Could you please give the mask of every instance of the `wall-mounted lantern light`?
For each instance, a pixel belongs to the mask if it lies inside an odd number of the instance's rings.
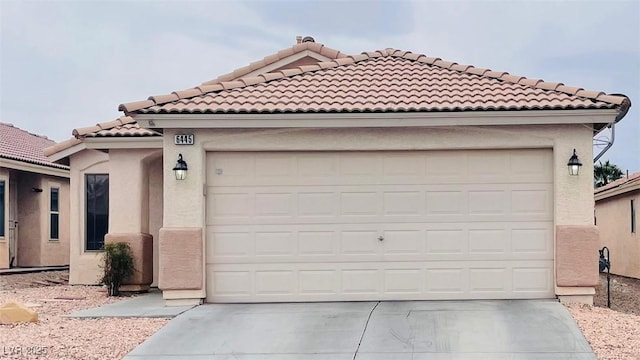
[[[183,159],[182,155],[180,154],[179,154],[177,162],[174,168],[173,169],[175,176],[176,180],[184,180],[186,177],[188,169],[187,164]]]
[[[576,152],[576,149],[573,149],[573,154],[570,158],[568,164],[567,162],[568,170],[570,175],[575,176],[579,174],[580,168],[582,164],[579,159]]]

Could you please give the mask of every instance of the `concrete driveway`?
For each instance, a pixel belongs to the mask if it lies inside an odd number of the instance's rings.
[[[439,359],[597,359],[570,314],[560,303],[552,301],[408,301],[401,302],[288,303],[280,304],[214,304],[199,306],[180,315],[129,354],[125,359],[177,359],[308,360]]]

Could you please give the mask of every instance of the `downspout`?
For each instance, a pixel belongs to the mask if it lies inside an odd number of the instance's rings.
[[[613,146],[615,139],[615,124],[619,121],[626,115],[629,110],[631,106],[631,102],[629,98],[622,94],[610,94],[613,96],[620,96],[625,97],[620,105],[620,111],[612,123],[608,126],[611,130],[611,138],[605,147],[594,159],[594,163],[598,161],[598,159],[602,156]]]

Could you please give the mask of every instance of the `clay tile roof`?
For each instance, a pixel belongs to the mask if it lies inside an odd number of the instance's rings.
[[[56,145],[56,143],[44,136],[33,134],[6,123],[0,123],[0,151],[0,157],[44,166],[65,169],[69,169],[69,167],[64,165],[54,163],[48,160],[44,153],[45,148]]]
[[[136,120],[128,116],[124,116],[115,120],[107,122],[99,123],[94,126],[74,129],[72,133],[76,139],[91,137],[133,137],[156,136],[160,136],[160,134],[154,131],[148,129],[142,128],[137,124]]]
[[[89,138],[120,137],[140,137],[161,136],[161,134],[152,130],[142,128],[137,124],[136,120],[128,116],[124,116],[111,121],[99,123],[93,126],[74,129],[72,133],[74,137],[60,143],[47,147],[44,151],[45,156],[50,156],[54,154],[67,149],[75,145],[82,143],[82,139]]]
[[[330,61],[320,62],[312,66],[302,66],[246,78],[231,82],[206,82],[207,85],[223,85],[218,87],[202,86],[191,92],[175,92],[180,100],[170,101],[160,101],[142,108],[139,103],[122,104],[119,108],[128,114],[161,113],[247,113],[328,112],[423,112],[446,111],[523,110],[615,109],[619,112],[618,121],[626,112],[631,103],[625,95],[607,95],[601,92],[585,90],[510,74],[442,60],[438,58],[392,49],[385,49],[353,56],[340,56]],[[270,57],[268,62],[294,53],[297,46],[322,46],[316,43],[304,43],[278,53],[278,57]],[[163,97],[153,97],[158,100]]]
[[[339,51],[327,47],[321,44],[313,42],[304,42],[306,43],[297,44],[290,48],[279,51],[278,53],[267,56],[261,60],[253,62],[248,66],[243,67],[226,74],[222,75],[215,79],[203,83],[202,85],[209,85],[228,81],[242,77],[247,74],[258,69],[268,66],[294,54],[300,53],[306,50],[311,50],[324,56],[331,59],[335,59],[347,56]]]
[[[621,178],[604,186],[595,189],[594,192],[595,194],[599,194],[607,192],[609,190],[635,185],[636,184],[640,186],[640,172],[636,172]]]

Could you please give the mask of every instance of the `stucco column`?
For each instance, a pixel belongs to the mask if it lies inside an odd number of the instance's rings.
[[[592,130],[586,127],[577,125],[567,129],[565,136],[556,139],[554,148],[555,206],[556,282],[555,291],[559,299],[564,302],[576,302],[592,304],[595,291],[594,287],[598,285],[598,255],[599,233],[594,225],[593,169]],[[573,152],[574,148],[583,165],[578,176],[571,176],[568,172],[567,163]]]
[[[164,199],[163,227],[160,231],[159,248],[159,288],[163,290],[163,296],[167,305],[199,304],[206,295],[204,284],[204,238],[203,234],[205,210],[204,181],[206,170],[205,152],[203,151],[200,139],[196,136],[194,145],[174,145],[174,134],[193,134],[193,131],[165,129],[163,138],[164,142],[164,167],[163,171]],[[188,166],[186,180],[176,180],[173,169],[180,153]]]
[[[153,150],[111,149],[109,156],[109,232],[105,237],[105,242],[124,242],[129,244],[133,253],[135,270],[134,275],[126,281],[121,290],[128,291],[144,291],[148,290],[153,280],[153,239],[149,232],[149,209],[148,170],[144,160],[153,153]]]

